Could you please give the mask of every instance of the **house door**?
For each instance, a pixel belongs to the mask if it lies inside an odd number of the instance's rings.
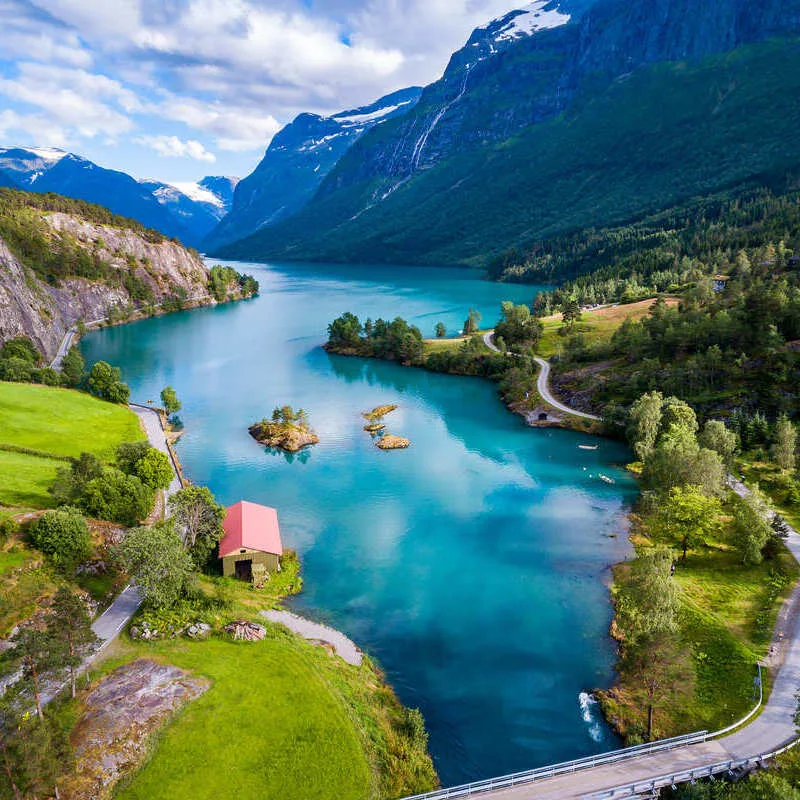
[[[241,580],[251,582],[252,580],[252,559],[240,560],[235,562],[235,578]]]

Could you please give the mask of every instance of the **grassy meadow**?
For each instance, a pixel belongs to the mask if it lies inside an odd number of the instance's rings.
[[[111,461],[118,443],[144,439],[138,419],[129,409],[105,402],[78,391],[30,384],[0,382],[0,507],[24,509],[43,509],[53,505],[48,490],[55,480],[57,470],[64,465],[67,458],[79,456],[81,452],[91,452],[105,461]]]

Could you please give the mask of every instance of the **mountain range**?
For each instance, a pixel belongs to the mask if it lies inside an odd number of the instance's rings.
[[[418,87],[411,87],[388,95],[369,105],[328,116],[302,113],[276,134],[255,171],[237,185],[230,213],[203,243],[205,249],[211,250],[249,235],[266,226],[291,216],[310,202],[321,183],[351,146],[366,132],[379,125],[408,113],[414,108],[423,90]]]
[[[96,202],[219,257],[253,260],[280,259],[375,263],[465,264],[485,266],[506,253],[532,252],[546,239],[595,226],[620,225],[697,198],[757,185],[777,189],[800,178],[800,0],[587,0],[537,0],[479,27],[451,58],[441,78],[426,87],[399,90],[365,106],[329,115],[302,113],[275,135],[257,168],[244,180],[212,176],[193,184],[171,185],[102,168],[76,155],[42,149],[0,148],[0,185],[54,192]]]
[[[0,147],[0,185],[43,193],[50,192],[104,205],[117,214],[131,218],[189,246],[199,246],[203,238],[215,227],[230,208],[237,179],[225,177],[207,177],[195,184],[182,184],[174,186],[151,180],[138,181],[126,173],[104,168],[78,155],[52,148]]]
[[[800,168],[800,46],[800,0],[637,0],[600,0],[576,9],[554,2],[536,2],[476,30],[463,48],[453,55],[442,79],[426,87],[412,110],[364,133],[339,159],[307,206],[291,216],[267,225],[252,236],[217,250],[218,255],[231,258],[482,265],[509,248],[530,248],[550,236],[594,225],[624,222],[695,197],[754,182],[762,184],[782,180]]]

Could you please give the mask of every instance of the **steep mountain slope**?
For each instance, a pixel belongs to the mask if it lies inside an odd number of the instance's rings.
[[[301,209],[311,199],[321,183],[342,156],[366,131],[409,112],[417,102],[421,89],[414,87],[387,95],[369,106],[342,112],[330,117],[308,114],[302,114],[276,134],[255,171],[237,185],[231,212],[203,243],[203,248],[210,250],[253,233],[263,226],[287,217]]]
[[[645,0],[633,4],[619,0],[600,0],[579,18],[517,38],[494,58],[469,58],[469,50],[482,51],[479,30],[452,59],[442,80],[426,88],[414,112],[368,133],[341,159],[309,206],[294,217],[222,251],[230,257],[270,257],[424,263],[482,262],[487,255],[576,227],[627,219],[696,195],[800,166],[798,91],[800,0],[765,0],[756,6],[744,0]],[[555,3],[539,8],[557,22]]]
[[[53,356],[66,330],[80,319],[90,321],[126,313],[133,309],[160,305],[207,304],[215,302],[209,289],[209,272],[196,254],[133,221],[114,216],[103,208],[71,199],[0,189],[0,342],[17,335],[29,336],[46,356]]]
[[[140,185],[149,191],[164,208],[181,223],[188,233],[190,244],[197,245],[212,231],[231,209],[235,187],[238,182],[237,178],[222,176],[208,176],[196,183],[169,184],[149,179],[139,181]]]
[[[78,155],[51,148],[0,147],[0,185],[43,193],[50,192],[104,205],[117,214],[131,218],[170,237],[177,238],[188,246],[196,246],[230,209],[232,196],[237,179],[210,175],[196,184],[187,184],[176,187],[152,180],[137,181],[126,173],[104,168]]]

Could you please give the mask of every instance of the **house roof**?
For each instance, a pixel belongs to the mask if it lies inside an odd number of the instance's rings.
[[[226,509],[226,516],[223,522],[224,534],[219,546],[219,558],[236,553],[242,549],[247,549],[279,555],[284,554],[276,509],[245,501],[241,501]]]

